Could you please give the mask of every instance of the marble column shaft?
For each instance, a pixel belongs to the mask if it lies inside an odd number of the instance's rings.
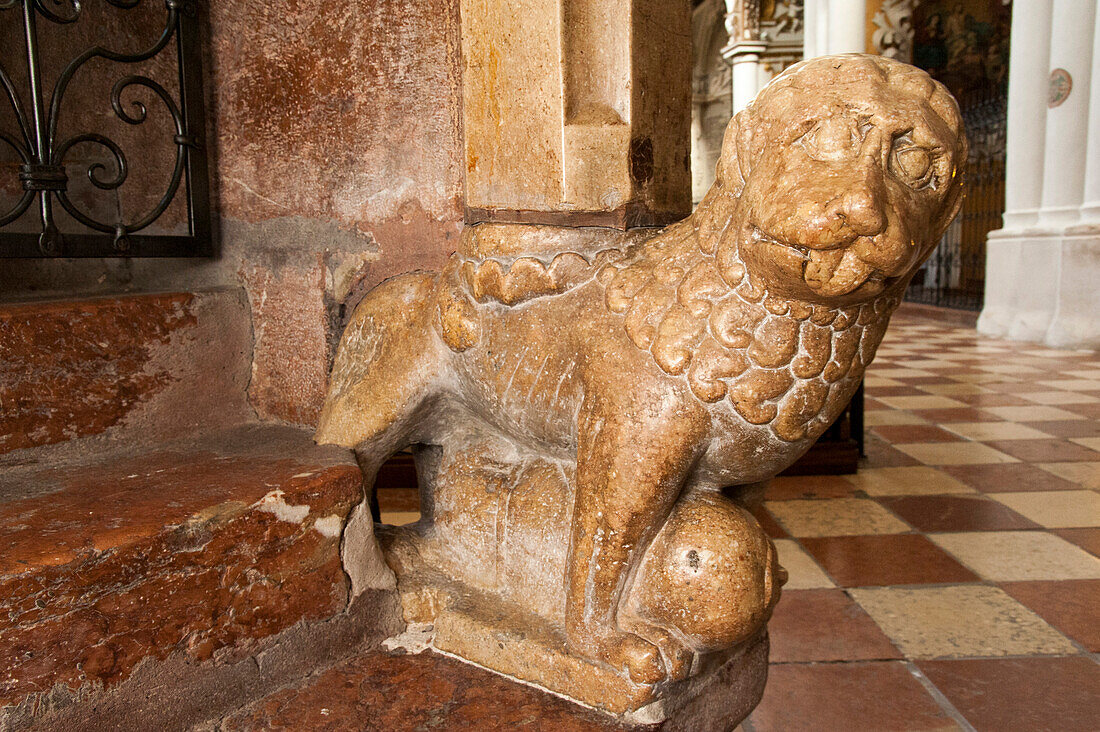
[[[1050,45],[1050,69],[1066,69],[1073,79],[1073,90],[1061,104],[1048,110],[1047,116],[1042,199],[1039,224],[1054,227],[1069,225],[1077,220],[1083,199],[1085,176],[1085,153],[1088,137],[1093,37],[1096,8],[1094,3],[1077,0],[1054,0],[1052,33]]]
[[[811,58],[822,55],[845,53],[861,53],[866,51],[867,0],[811,0],[804,5],[804,58]]]
[[[1100,69],[1100,12],[1097,12],[1094,21],[1092,56],[1092,66],[1088,118],[1090,122],[1086,154],[1084,193],[1080,216],[1080,223],[1086,225],[1100,225]]]
[[[1100,203],[1100,76],[1100,34],[1095,3],[1072,0],[1035,0],[1013,21],[1009,81],[1006,177],[1006,209],[1003,228],[990,233],[987,252],[986,297],[978,328],[983,333],[1063,347],[1100,346],[1100,299],[1094,283],[1100,279],[1100,228],[1096,221]],[[1046,106],[1053,70],[1064,69],[1073,81],[1069,94],[1058,106]]]

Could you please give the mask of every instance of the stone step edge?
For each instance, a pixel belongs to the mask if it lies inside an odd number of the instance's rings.
[[[180,730],[214,730],[218,720],[287,687],[294,686],[352,656],[372,651],[385,639],[400,633],[405,628],[396,592],[383,590],[364,590],[344,612],[325,620],[310,623],[302,622],[256,643],[245,656],[223,664],[216,659],[197,664],[183,652],[177,652],[163,660],[143,663],[125,681],[108,689],[72,691],[60,684],[42,697],[26,700],[20,704],[0,710],[0,729],[16,732],[33,729],[93,732],[109,729],[124,732],[144,732],[151,729]]]

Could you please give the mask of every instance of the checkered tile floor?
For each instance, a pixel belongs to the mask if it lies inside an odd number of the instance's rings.
[[[897,316],[866,378],[867,457],[855,476],[783,477],[773,482],[758,518],[775,540],[790,579],[770,625],[772,666],[764,700],[743,726],[745,730],[864,729],[1093,730],[1100,728],[1100,487],[1100,352],[1064,351],[976,336],[975,331]],[[381,497],[384,521],[401,523],[416,519],[415,506],[396,494]]]
[[[771,624],[772,667],[763,702],[744,725],[745,730],[862,729],[1096,730],[1100,722],[1100,546],[1100,353],[1057,350],[979,337],[973,330],[896,317],[866,379],[867,456],[856,476],[794,477],[774,480],[759,518],[774,538],[791,577]]]

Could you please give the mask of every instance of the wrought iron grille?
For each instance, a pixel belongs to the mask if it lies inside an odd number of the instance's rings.
[[[959,214],[949,227],[936,250],[914,278],[906,295],[907,300],[957,309],[980,310],[983,303],[987,236],[990,231],[1001,227],[1005,203],[1006,97],[1002,88],[986,89],[978,95],[962,100],[962,111],[970,146],[970,152],[964,182],[964,200]]]
[[[0,82],[11,109],[0,109],[0,201],[0,257],[208,256],[212,251],[207,163],[203,141],[204,119],[200,49],[195,4],[190,0],[163,0],[165,15],[161,24],[154,4],[146,3],[136,27],[134,11],[144,0],[98,0],[94,18],[87,18],[96,0],[0,0]],[[60,69],[49,90],[42,82],[47,61]],[[93,101],[89,79],[114,83]],[[120,42],[143,43],[136,51],[118,51],[101,44]],[[124,32],[116,29],[109,41],[100,37],[113,23],[131,23]],[[164,171],[145,172],[157,160],[164,162]],[[74,57],[69,43],[89,44]],[[140,136],[126,134],[126,126],[144,128]],[[122,132],[109,137],[111,116]],[[25,59],[17,62],[21,37]],[[70,103],[75,88],[80,106]],[[150,100],[157,106],[155,116],[147,105]],[[80,181],[69,177],[83,168]],[[81,73],[81,83],[71,83]]]

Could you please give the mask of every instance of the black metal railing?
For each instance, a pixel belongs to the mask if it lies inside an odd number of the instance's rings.
[[[1005,203],[1005,163],[1006,97],[1003,88],[992,88],[960,101],[970,146],[970,152],[964,182],[964,200],[959,214],[949,227],[936,250],[914,278],[906,295],[907,300],[946,307],[979,311],[983,304],[987,236],[990,231],[1001,227]]]
[[[208,256],[212,250],[206,149],[203,143],[204,120],[201,59],[196,9],[192,0],[163,0],[163,19],[152,1],[135,14],[141,0],[0,0],[0,84],[11,108],[0,117],[0,207],[0,257]],[[124,41],[142,43],[137,51],[122,52],[100,45]],[[44,86],[45,67],[59,68],[50,88]],[[139,135],[126,133],[126,126],[147,128]],[[162,111],[153,116],[146,101],[154,102]],[[84,172],[79,180],[70,177],[76,168]],[[122,131],[109,137],[113,123]],[[72,47],[85,49],[72,57]]]

